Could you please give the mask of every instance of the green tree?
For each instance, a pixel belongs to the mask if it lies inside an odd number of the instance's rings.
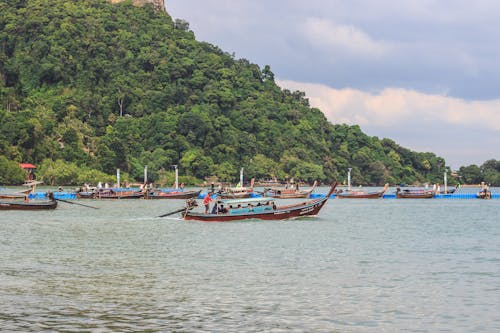
[[[23,183],[26,178],[27,180],[27,172],[20,167],[18,162],[9,160],[5,156],[0,156],[0,184],[11,185],[18,185]]]

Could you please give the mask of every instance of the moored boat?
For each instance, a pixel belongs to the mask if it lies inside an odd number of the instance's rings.
[[[383,197],[389,186],[388,182],[381,191],[376,191],[371,192],[361,191],[340,191],[336,193],[336,197],[340,199],[361,198],[371,199],[375,199]]]
[[[310,216],[316,216],[333,193],[337,185],[336,181],[332,185],[327,195],[324,197],[294,204],[281,206],[277,206],[273,198],[267,198],[227,199],[221,199],[216,202],[217,210],[216,214],[208,214],[192,211],[194,200],[190,200],[182,213],[183,220],[194,220],[208,222],[229,222],[249,219],[272,220],[282,220]]]
[[[313,185],[310,189],[300,190],[298,184],[287,187],[277,187],[265,188],[263,192],[263,196],[266,197],[286,199],[289,198],[308,198],[314,190],[317,185],[317,181],[315,181]]]
[[[194,190],[172,189],[152,189],[146,191],[144,197],[146,199],[183,199],[196,198],[201,192],[201,190]]]
[[[134,199],[141,198],[145,195],[141,189],[131,188],[101,188],[99,189],[94,189],[90,191],[81,191],[77,193],[77,197],[83,199]]]
[[[252,194],[254,185],[254,178],[252,178],[250,183],[250,187],[237,186],[235,187],[226,187],[217,193],[218,197],[224,199],[233,199],[250,198]]]
[[[404,198],[417,199],[427,199],[434,198],[437,191],[433,190],[423,189],[406,189],[402,190],[398,187],[396,191],[396,198],[400,199]]]
[[[25,190],[12,192],[2,191],[0,191],[0,199],[20,199],[24,198],[31,193],[34,193],[36,185],[43,183],[39,181],[32,181],[24,184],[24,186],[29,186],[30,188]]]
[[[18,200],[0,201],[0,210],[49,210],[57,208],[57,200],[55,200],[52,193],[48,193],[49,201],[25,200],[22,201]]]
[[[16,192],[0,192],[0,199],[22,199],[26,197],[30,193]]]

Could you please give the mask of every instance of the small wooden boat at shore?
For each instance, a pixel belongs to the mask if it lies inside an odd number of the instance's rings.
[[[27,201],[23,200],[23,201],[18,200],[0,201],[0,210],[49,210],[57,208],[57,200],[55,200],[53,194],[49,193],[48,195],[49,199],[48,201],[39,201],[33,200]]]
[[[299,190],[298,184],[289,186],[291,187],[279,188],[274,187],[270,188],[265,188],[263,192],[263,196],[266,197],[286,199],[291,198],[309,198],[311,194],[317,186],[317,181],[315,181],[311,189],[303,190]]]
[[[381,191],[376,191],[372,192],[360,191],[346,191],[344,192],[340,191],[336,193],[336,197],[340,199],[364,198],[365,199],[377,199],[383,197],[389,186],[388,182]]]
[[[283,220],[317,215],[335,190],[337,184],[335,181],[332,185],[327,195],[324,197],[294,204],[280,206],[276,206],[273,198],[267,198],[229,199],[224,199],[216,201],[217,209],[217,213],[213,214],[207,214],[199,212],[193,212],[192,210],[195,206],[196,201],[191,199],[182,213],[183,220],[193,220],[207,222],[227,222],[244,220],[249,219],[272,220]]]
[[[402,190],[399,188],[397,188],[396,193],[396,198],[401,199],[405,198],[414,199],[427,199],[434,198],[436,194],[435,190],[419,189],[406,189]]]
[[[146,199],[185,199],[196,198],[201,192],[201,190],[194,190],[172,189],[152,189],[146,191],[144,197]]]

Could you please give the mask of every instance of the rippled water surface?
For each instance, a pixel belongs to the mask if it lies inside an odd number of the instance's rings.
[[[0,327],[5,331],[72,331],[125,332],[129,331],[206,332],[500,332],[500,200],[340,200],[331,199],[317,218],[289,221],[251,221],[231,223],[186,222],[175,218],[154,218],[182,206],[182,201],[159,200],[81,201],[102,208],[97,210],[61,203],[56,211],[38,212],[0,211]]]

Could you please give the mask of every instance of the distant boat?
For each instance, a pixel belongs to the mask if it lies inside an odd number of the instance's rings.
[[[404,198],[419,199],[425,199],[434,198],[436,193],[435,190],[419,189],[405,189],[401,190],[398,186],[396,193],[396,198],[400,199]]]
[[[145,191],[144,199],[185,199],[196,198],[200,194],[201,190],[194,190],[172,189],[151,189]]]
[[[4,201],[0,201],[0,210],[49,210],[57,208],[57,202],[54,198],[52,193],[48,193],[49,201],[22,201],[14,200]]]
[[[145,199],[185,199],[196,198],[200,194],[201,190],[184,190],[184,183],[179,184],[178,165],[173,165],[175,172],[175,180],[173,188],[167,189],[147,189],[146,183],[143,190]]]
[[[304,190],[300,190],[298,185],[290,185],[290,187],[275,187],[265,188],[263,192],[263,196],[266,197],[279,198],[283,199],[290,198],[309,198],[311,194],[317,186],[317,181],[315,181],[311,189]]]
[[[83,199],[134,199],[141,198],[145,195],[141,189],[131,188],[100,188],[98,189],[94,189],[90,191],[81,191],[77,192],[77,197]]]
[[[253,191],[254,183],[254,178],[252,178],[250,183],[250,187],[241,187],[243,186],[229,187],[224,188],[220,191],[216,193],[219,198],[226,199],[234,199],[249,198],[251,195]]]
[[[37,184],[41,184],[43,182],[37,181],[30,181],[23,184],[25,186],[29,186],[30,188],[25,190],[13,192],[0,192],[0,199],[19,199],[24,198],[31,193],[34,193]]]
[[[192,200],[188,201],[187,207],[181,211],[183,220],[193,220],[207,222],[229,222],[249,219],[272,220],[282,220],[310,216],[316,216],[333,193],[337,185],[336,181],[331,187],[328,194],[324,197],[295,204],[280,206],[276,206],[274,200],[269,198],[225,199],[221,199],[216,202],[217,208],[217,213],[213,214],[207,214],[199,212],[193,212],[192,210],[195,206],[196,201]]]
[[[343,191],[345,192],[340,191],[336,193],[336,197],[340,199],[364,198],[369,199],[373,199],[380,198],[384,195],[387,190],[389,186],[388,182],[381,191],[376,191],[371,192],[361,191]]]
[[[21,199],[26,197],[32,190],[30,189],[27,190],[15,192],[0,192],[0,199]]]

